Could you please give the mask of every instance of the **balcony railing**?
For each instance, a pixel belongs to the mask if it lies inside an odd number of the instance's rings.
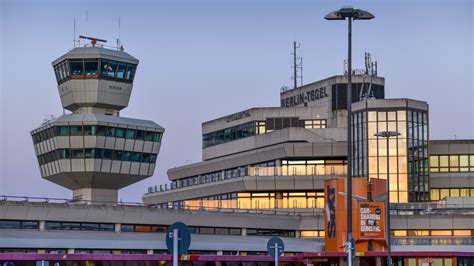
[[[459,245],[474,246],[474,237],[470,236],[463,237],[461,236],[454,237],[393,237],[391,240],[392,245],[400,245],[404,246],[406,245],[410,246],[415,245],[430,245],[428,246],[434,245],[438,246],[439,245],[447,246],[452,245]]]
[[[341,175],[346,175],[347,171],[347,167],[344,165],[321,165],[303,166],[290,165],[288,166],[262,167],[245,167],[239,168],[238,174],[229,174],[224,171],[216,176],[210,177],[203,175],[185,179],[186,180],[179,180],[166,184],[148,187],[148,191],[147,194],[172,190],[180,188],[216,182],[224,180],[248,176],[318,176]]]

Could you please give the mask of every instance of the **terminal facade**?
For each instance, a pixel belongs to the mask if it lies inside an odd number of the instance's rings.
[[[0,262],[6,265],[33,265],[43,263],[70,265],[73,261],[79,265],[121,265],[132,263],[170,264],[171,258],[166,249],[165,235],[169,226],[178,221],[186,223],[193,234],[190,249],[181,259],[188,265],[270,265],[273,260],[266,252],[266,243],[271,236],[280,236],[285,244],[285,253],[279,262],[289,265],[346,265],[345,252],[325,252],[326,221],[324,215],[326,205],[324,181],[334,179],[345,179],[347,166],[347,119],[351,119],[353,127],[352,146],[353,177],[360,180],[390,179],[390,209],[392,257],[396,265],[474,265],[474,140],[431,140],[429,132],[429,107],[427,102],[410,99],[385,99],[385,78],[361,72],[353,76],[352,117],[348,117],[346,107],[347,75],[338,75],[282,92],[276,107],[253,108],[202,123],[202,162],[168,169],[170,184],[151,187],[143,197],[143,203],[117,203],[117,193],[119,189],[153,175],[164,129],[153,121],[121,117],[119,111],[128,106],[138,60],[122,50],[109,49],[93,44],[75,48],[53,62],[62,104],[69,113],[47,122],[31,132],[41,175],[44,179],[73,190],[73,198],[64,200],[56,199],[3,196],[0,201]],[[355,265],[384,265],[386,252],[368,252],[356,254]],[[397,131],[400,136],[387,140],[374,136],[381,131]]]

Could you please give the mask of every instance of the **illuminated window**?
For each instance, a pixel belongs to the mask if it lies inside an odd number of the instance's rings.
[[[453,230],[453,235],[456,236],[470,236],[472,235],[471,230]]]
[[[314,238],[319,237],[319,232],[317,231],[300,231],[300,236],[303,238]]]
[[[314,120],[305,120],[304,123],[304,127],[308,129],[319,128],[326,128],[326,119],[318,119]]]
[[[450,230],[431,230],[431,236],[452,236],[452,231]]]
[[[405,230],[393,230],[392,232],[393,236],[399,237],[402,236],[407,236],[407,231]]]
[[[408,230],[408,236],[429,236],[429,230]]]
[[[440,199],[439,196],[439,190],[437,189],[431,189],[430,194],[431,200],[434,201],[438,201]]]

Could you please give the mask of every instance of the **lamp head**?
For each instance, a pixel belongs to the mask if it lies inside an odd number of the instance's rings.
[[[351,18],[354,20],[369,20],[374,18],[376,17],[372,14],[370,12],[358,9],[355,9],[351,7],[344,7],[339,10],[335,11],[332,12],[325,16],[326,21],[327,20],[344,20],[347,18]]]

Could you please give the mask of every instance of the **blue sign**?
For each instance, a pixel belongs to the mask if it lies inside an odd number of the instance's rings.
[[[189,249],[191,241],[191,234],[188,228],[184,223],[180,222],[176,222],[169,227],[166,236],[166,245],[168,250],[172,255],[173,251],[173,245],[174,229],[178,229],[178,255],[182,255],[184,253]]]
[[[277,237],[271,237],[267,243],[267,250],[268,254],[274,257],[276,256],[274,255],[281,256],[282,256],[284,252],[284,244],[281,238]],[[277,249],[275,253],[275,250],[275,244],[277,244]],[[276,253],[278,254],[275,254]]]

